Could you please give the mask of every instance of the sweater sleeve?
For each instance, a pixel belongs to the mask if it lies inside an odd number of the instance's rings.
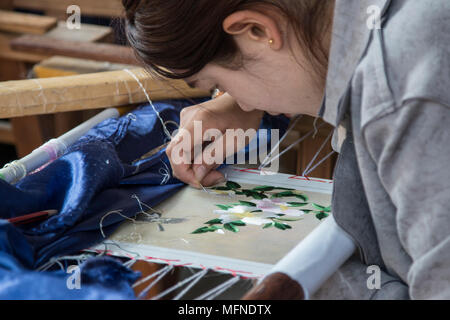
[[[393,112],[367,125],[364,130],[365,141],[373,159],[377,164],[379,178],[396,209],[396,228],[403,248],[413,260],[407,275],[410,298],[415,299],[450,299],[450,167],[450,106],[426,100],[410,100]]]

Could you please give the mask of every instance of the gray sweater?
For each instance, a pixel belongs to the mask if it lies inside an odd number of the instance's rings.
[[[325,100],[320,115],[336,127],[333,145],[340,154],[334,177],[333,214],[337,223],[352,236],[360,251],[334,274],[314,297],[318,299],[450,299],[450,169],[446,166],[450,165],[450,0],[336,0],[332,45]],[[368,264],[379,266],[381,270],[381,289],[369,289],[366,283],[370,274],[366,273]],[[381,9],[381,29],[368,27],[368,21],[376,15],[376,8]]]

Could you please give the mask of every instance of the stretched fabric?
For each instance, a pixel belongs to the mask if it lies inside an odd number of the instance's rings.
[[[126,217],[133,217],[142,210],[137,199],[149,206],[153,207],[179,190],[184,184],[172,177],[170,166],[164,148],[147,157],[142,157],[169,141],[162,129],[162,125],[151,106],[143,106],[129,114],[117,119],[108,119],[91,130],[67,151],[64,155],[41,170],[27,177],[14,186],[0,180],[0,218],[6,219],[40,211],[54,209],[59,212],[45,221],[19,228],[4,222],[0,231],[0,246],[2,257],[0,264],[0,282],[10,281],[6,290],[0,283],[0,298],[13,298],[22,299],[39,297],[29,290],[22,291],[20,288],[26,284],[20,281],[13,285],[10,279],[17,279],[20,275],[36,283],[36,289],[60,287],[61,291],[52,289],[53,294],[67,299],[100,298],[131,298],[129,284],[133,277],[131,272],[110,262],[105,266],[105,262],[91,263],[84,274],[95,273],[98,267],[105,273],[119,274],[116,288],[105,287],[105,291],[100,293],[98,284],[92,278],[89,285],[98,291],[93,294],[84,296],[78,291],[67,292],[66,283],[67,273],[44,274],[31,271],[47,262],[50,258],[78,252],[103,240],[103,235],[110,235]],[[179,123],[179,116],[181,109],[191,104],[185,101],[170,101],[154,104],[170,131],[176,129],[172,122]],[[285,129],[288,122],[287,118],[265,116],[261,127]],[[120,210],[121,215],[108,213]],[[53,298],[44,294],[43,298]],[[8,268],[9,264],[15,268]]]

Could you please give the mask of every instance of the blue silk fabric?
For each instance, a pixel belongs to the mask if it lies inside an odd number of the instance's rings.
[[[148,206],[153,207],[171,196],[185,185],[172,176],[169,162],[165,154],[165,148],[146,158],[142,156],[169,141],[152,106],[144,106],[120,118],[108,119],[91,130],[67,151],[63,156],[40,171],[29,176],[13,186],[0,179],[0,218],[6,219],[40,211],[55,209],[59,213],[44,221],[25,226],[16,227],[0,219],[0,299],[129,299],[134,297],[130,285],[134,282],[137,275],[111,259],[97,258],[82,269],[84,282],[81,290],[68,290],[66,284],[68,275],[63,272],[53,272],[39,273],[32,270],[46,263],[50,258],[78,252],[100,242],[104,239],[100,230],[100,221],[105,236],[110,235],[126,217],[133,217],[141,211],[137,198]],[[169,101],[154,104],[162,119],[178,123],[181,109],[192,104],[186,101]],[[284,131],[289,121],[284,117],[264,116],[262,128],[278,128]],[[119,210],[123,216],[112,213],[101,220],[107,213]],[[171,123],[166,125],[171,132],[177,128]]]

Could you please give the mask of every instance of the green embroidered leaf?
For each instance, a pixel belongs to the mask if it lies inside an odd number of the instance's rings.
[[[271,191],[276,189],[275,187],[271,186],[258,186],[254,188],[251,190],[258,192],[266,192]]]
[[[232,190],[232,189],[226,186],[219,186],[218,187],[214,187],[210,188],[213,190],[222,191],[228,191]]]
[[[296,195],[291,191],[286,191],[282,192],[276,193],[271,196],[271,198],[278,198],[294,196]]]
[[[270,223],[268,223],[264,225],[263,229],[266,229],[274,226],[274,223],[272,222]]]
[[[236,189],[240,189],[241,187],[242,186],[237,183],[232,181],[227,181],[226,184],[227,187],[234,190]]]
[[[251,197],[257,200],[261,200],[268,197],[265,194],[261,192],[257,192],[252,190],[247,189],[243,189],[242,191],[247,197]]]
[[[320,220],[321,220],[326,218],[330,215],[324,212],[320,212],[316,214],[316,218]]]
[[[320,211],[324,211],[325,209],[325,207],[317,204],[316,203],[312,203],[312,206],[316,209]]]
[[[327,213],[331,212],[331,205],[329,206],[324,208],[323,211],[325,212],[329,212]]]
[[[307,202],[309,200],[307,196],[302,194],[295,194],[295,197],[300,199],[304,201],[305,202]]]
[[[239,229],[235,226],[229,223],[225,224],[224,223],[224,228],[229,231],[234,232],[234,233],[239,232]]]
[[[238,195],[244,195],[244,193],[243,192],[234,190],[235,194]]]
[[[313,210],[307,209],[302,209],[303,212],[307,214],[313,212]]]
[[[259,200],[261,200],[267,198],[269,197],[263,193],[255,193],[254,195],[253,193],[253,198]]]
[[[287,204],[291,207],[302,207],[307,205],[309,203],[304,202],[306,203],[294,202],[287,202]]]
[[[220,219],[214,219],[207,222],[204,223],[206,224],[212,225],[217,224],[222,224],[222,220]]]
[[[263,212],[263,210],[255,210],[251,211],[251,213],[254,213]]]
[[[217,207],[223,210],[228,210],[234,207],[230,205],[216,204]]]
[[[298,221],[304,219],[301,217],[297,217],[287,216],[283,216],[281,217],[276,218],[273,220],[286,221]]]
[[[235,226],[246,226],[246,223],[242,222],[244,221],[238,220],[237,221],[233,221],[229,223]]]
[[[291,226],[287,224],[283,224],[286,229],[292,229],[292,227]]]
[[[288,188],[281,187],[277,187],[274,189],[281,190],[289,191],[293,191],[296,189]]]
[[[281,230],[285,230],[287,229],[285,224],[277,222],[274,222],[274,226],[279,229]]]
[[[252,207],[256,207],[257,206],[256,204],[252,202],[239,200],[241,206],[242,205],[248,206]]]
[[[210,232],[210,231],[209,227],[202,227],[198,229],[196,229],[196,230],[191,233],[193,234],[198,234]]]

